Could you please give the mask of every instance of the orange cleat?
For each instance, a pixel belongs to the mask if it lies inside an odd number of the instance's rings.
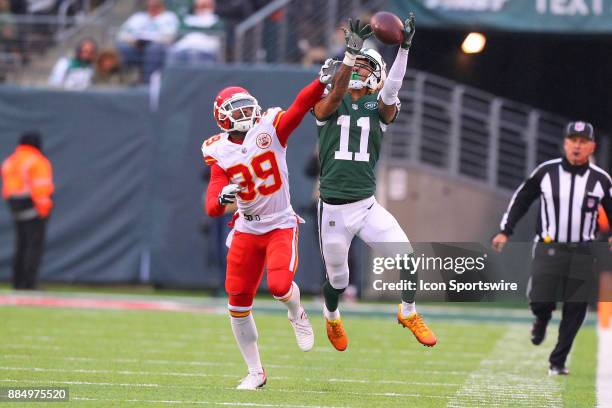
[[[419,342],[424,345],[429,347],[433,347],[437,342],[435,335],[428,327],[425,323],[422,318],[419,314],[415,313],[407,317],[403,317],[401,311],[401,303],[399,306],[397,315],[398,323],[407,328],[411,331]]]
[[[329,320],[325,318],[326,322],[327,336],[334,348],[339,351],[343,351],[347,348],[348,344],[348,338],[344,330],[341,319]]]

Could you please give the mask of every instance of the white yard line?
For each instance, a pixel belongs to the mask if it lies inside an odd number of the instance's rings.
[[[216,344],[214,351],[195,350],[191,351],[185,350],[185,348],[194,346],[194,344],[178,343],[174,346],[167,348],[159,347],[170,343],[163,343],[150,341],[138,343],[139,348],[138,353],[149,356],[156,356],[165,355],[168,353],[173,353],[178,349],[182,349],[181,354],[192,356],[196,359],[206,359],[212,356],[217,356],[221,352],[238,353],[237,347],[233,341],[225,347]],[[431,359],[427,359],[424,363],[425,366],[431,367],[435,366],[450,367],[454,365],[462,365],[462,362],[469,361],[486,357],[481,353],[470,353],[453,355],[446,353],[447,360]],[[15,350],[51,350],[56,351],[65,350],[67,354],[73,348],[69,346],[63,347],[52,344],[5,344],[0,347]],[[374,356],[368,356],[367,349],[359,350],[355,351],[351,350],[350,353],[359,355],[359,361],[365,363],[381,363],[381,358]],[[405,350],[398,350],[397,354],[408,357],[406,361],[410,361],[409,357],[414,355],[419,356],[432,355],[431,351],[424,349],[420,351],[407,350],[409,353],[401,353]],[[273,351],[282,352],[287,352],[287,347],[260,345],[260,352],[269,352]],[[95,345],[104,346],[111,344],[119,343],[124,344],[116,338],[117,341],[100,341],[87,344],[93,348]],[[337,353],[329,346],[323,347],[315,347],[313,351],[327,353],[327,349],[331,353]],[[280,359],[291,360],[296,357],[291,355],[279,353],[275,354],[275,358],[278,356],[287,356]],[[204,362],[203,365],[214,365],[218,362]],[[385,348],[387,350],[395,348],[390,346]],[[222,361],[222,365],[227,364]]]
[[[171,372],[165,371],[161,372],[121,370],[85,369],[81,368],[69,369],[56,368],[24,367],[0,366],[0,371],[48,372],[72,373],[87,374],[109,374],[120,375],[161,376],[192,377],[207,377],[236,378],[236,375],[222,374]],[[382,380],[368,379],[316,378],[300,377],[299,381],[316,382],[360,383],[369,384],[386,384],[431,386],[458,387],[461,383],[436,382],[404,381],[394,380]],[[278,380],[290,380],[295,381],[299,377],[274,376],[270,376],[271,379]]]
[[[447,407],[457,408],[462,407],[505,407],[510,405],[514,407],[552,407],[557,408],[563,406],[562,389],[557,378],[548,376],[547,373],[551,339],[539,347],[531,346],[528,339],[528,328],[524,325],[513,325],[508,327],[507,332],[498,340],[490,353],[490,357],[482,360],[478,368],[468,375],[464,384],[449,401]]]
[[[90,369],[72,369],[52,368],[30,367],[14,367],[0,366],[0,371],[15,371],[38,372],[50,372],[73,373],[100,374],[129,375],[161,376],[195,377],[210,377],[210,375],[203,373],[191,373],[169,372],[132,371],[128,370],[112,370]]]
[[[437,386],[457,387],[462,384],[457,383],[435,382],[426,382],[410,381],[388,380],[382,380],[360,379],[351,379],[331,378],[329,379],[306,379],[306,381],[314,380],[315,381],[322,381],[346,383],[353,383],[376,384],[386,384],[409,385],[414,385]]]
[[[598,327],[598,340],[597,373],[596,387],[597,391],[597,403],[599,408],[603,408],[612,407],[612,328],[608,328]]]
[[[175,351],[177,347],[183,348],[187,346],[201,344],[202,340],[211,337],[210,333],[204,334],[199,333],[193,334],[155,334],[155,341],[151,340],[152,335],[142,336],[136,336],[123,333],[120,338],[103,338],[108,332],[80,331],[69,331],[63,330],[59,331],[47,330],[41,331],[37,334],[33,331],[29,331],[27,335],[22,334],[24,330],[7,330],[6,337],[15,340],[23,339],[43,343],[50,343],[54,342],[60,344],[64,343],[66,338],[85,337],[88,344],[106,344],[110,342],[123,342],[128,341],[138,345],[138,347],[155,344],[156,352],[160,352],[159,347],[165,345],[172,345],[168,348]],[[448,346],[452,344],[445,344],[443,348],[432,350],[424,348],[397,349],[394,354],[409,356],[435,355],[440,356],[452,356],[453,360],[462,359],[470,360],[483,357],[484,353],[474,352],[464,352]],[[232,350],[236,349],[233,336],[221,336],[215,335],[215,339],[218,343],[215,347],[215,351],[208,352],[204,351],[195,351],[195,353],[208,354],[218,354],[217,349]],[[395,348],[398,344],[390,343],[380,349],[360,348],[351,349],[351,353],[370,355],[375,354],[388,354],[388,348]],[[338,353],[326,342],[324,346],[315,346],[313,351],[333,354]],[[284,350],[285,347],[263,343],[260,348],[266,350]],[[287,333],[286,340],[293,342],[295,337],[293,333]],[[61,347],[56,345],[47,345],[43,344],[33,347]],[[29,347],[29,344],[20,344],[15,347],[24,348]],[[277,339],[282,336],[275,335],[268,337]],[[96,343],[92,343],[91,339],[100,339]],[[474,345],[473,340],[468,339],[469,344]],[[270,333],[262,331],[267,337]],[[10,347],[13,345],[9,344],[1,347]],[[176,340],[188,340],[182,342]]]
[[[58,346],[46,345],[38,345],[30,344],[32,345],[22,344],[5,344],[1,347],[7,349],[21,349],[44,350],[54,350],[52,351],[66,350],[66,348]]]
[[[276,404],[249,403],[239,402],[225,402],[203,401],[166,400],[150,400],[130,399],[126,400],[112,399],[105,399],[82,397],[75,397],[70,400],[83,401],[110,402],[139,403],[177,404],[182,405],[186,404],[195,405],[210,405],[233,406],[262,407],[302,408],[345,408],[343,407],[328,406],[326,405],[298,405]]]
[[[203,338],[191,336],[189,342],[161,340],[153,340],[123,335],[119,338],[100,338],[90,333],[86,341],[88,346],[93,347],[97,345],[123,344],[127,341],[135,346],[142,349],[139,353],[161,354],[165,352],[192,347],[196,347],[201,344]],[[16,343],[1,345],[1,347],[24,349],[30,348],[37,349],[53,348],[55,350],[60,350],[65,342],[66,337],[75,338],[71,336],[64,337],[44,335],[12,335],[8,333],[7,337]],[[472,352],[461,352],[443,349],[430,350],[423,347],[413,347],[409,344],[410,349],[399,349],[394,351],[394,355],[411,356],[436,355],[440,357],[447,356],[454,361],[465,360],[472,361],[484,357],[484,353]],[[389,349],[396,348],[397,344],[378,344],[381,349],[357,348],[349,350],[353,354],[360,354],[359,361],[380,361],[379,357],[368,357],[374,355],[382,354],[387,355]],[[215,346],[214,351],[196,350],[186,352],[192,355],[219,355],[220,351],[235,352],[237,348],[233,337],[225,339],[214,338],[219,342]],[[261,351],[285,351],[288,347],[264,343],[259,346]],[[314,347],[313,351],[333,354],[338,353],[328,344],[321,346]],[[429,361],[433,365],[439,364],[447,366],[449,361]],[[293,334],[287,340],[293,344],[295,338]],[[29,342],[19,342],[23,339]],[[66,350],[71,349],[67,345]]]
[[[446,350],[434,350],[416,348],[409,350],[399,350],[392,352],[396,356],[405,357],[407,362],[414,357],[432,357],[425,362],[427,366],[441,366],[448,367],[456,364],[474,361],[486,357],[486,353],[476,352],[462,352],[458,351],[450,352]],[[12,350],[17,353],[27,350],[43,350],[64,351],[67,355],[73,347],[57,345],[63,343],[59,340],[53,343],[49,340],[42,340],[37,344],[0,344],[0,348]],[[193,357],[197,360],[207,360],[216,357],[221,353],[239,353],[233,339],[231,343],[226,347],[215,346],[214,350],[183,351],[182,353]],[[359,361],[366,363],[370,362],[375,363],[381,362],[379,355],[385,356],[392,347],[388,347],[384,350],[373,350],[369,354],[367,349],[355,349],[350,351],[351,355],[356,355]],[[151,348],[138,350],[137,354],[143,354],[149,357],[160,356],[173,353],[178,349],[183,350],[187,347],[193,347],[193,344],[185,344],[180,347],[172,347],[167,349],[159,346],[164,343],[157,343],[153,350],[154,343],[151,343]],[[282,354],[291,350],[286,347],[269,347],[264,345],[260,347],[260,352],[270,352],[275,351],[273,359],[294,360],[295,354]],[[338,352],[330,346],[314,347],[312,351],[316,353],[323,353],[318,358],[322,360],[334,359]],[[114,343],[101,341],[94,343],[89,343],[89,346],[107,346]],[[48,354],[41,356],[35,358],[58,358]],[[17,354],[2,354],[0,358],[8,356]],[[142,360],[130,359],[134,362],[145,361],[144,357]],[[145,347],[144,343],[138,345]],[[294,338],[290,341],[295,342]]]
[[[26,384],[55,384],[60,385],[64,384],[69,385],[87,385],[108,386],[125,387],[148,388],[161,388],[160,384],[136,383],[125,383],[103,382],[76,381],[72,381],[38,380],[24,380],[20,381],[13,379],[0,379],[0,382],[8,382],[12,383],[19,382]],[[192,387],[178,386],[166,386],[163,388],[190,388]]]

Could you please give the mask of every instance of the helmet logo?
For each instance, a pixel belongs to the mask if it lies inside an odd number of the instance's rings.
[[[264,149],[268,148],[271,144],[272,143],[272,139],[270,135],[266,133],[262,133],[256,136],[256,144],[259,148]]]

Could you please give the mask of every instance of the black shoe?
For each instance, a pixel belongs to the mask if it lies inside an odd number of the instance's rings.
[[[545,339],[546,331],[547,326],[550,319],[545,319],[536,317],[533,323],[531,331],[531,342],[535,345],[540,345],[543,341]]]
[[[551,365],[549,369],[548,373],[550,376],[561,375],[569,375],[570,372],[569,369],[563,366],[564,367],[555,366]]]

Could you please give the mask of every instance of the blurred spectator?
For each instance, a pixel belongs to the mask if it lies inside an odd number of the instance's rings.
[[[189,63],[212,62],[220,61],[221,45],[221,39],[218,32],[223,28],[223,23],[215,12],[215,0],[194,0],[193,7],[190,14],[186,15],[182,21],[181,30],[187,32],[178,42],[171,47],[168,58],[168,62],[172,64],[177,63]]]
[[[137,66],[141,72],[141,77],[144,82],[148,83],[153,72],[162,68],[167,48],[173,42],[177,35],[179,24],[177,16],[172,11],[167,11],[163,0],[146,0],[146,11],[138,12],[129,17],[121,27],[118,34],[118,48],[121,54],[123,62],[128,66]]]
[[[16,250],[13,261],[13,285],[15,289],[35,289],[37,285],[39,267],[44,251],[44,245],[46,225],[53,206],[52,196],[54,189],[52,170],[52,165],[42,152],[42,143],[40,134],[34,130],[22,135],[15,150],[2,164],[2,196],[8,203],[15,225],[16,233],[15,246]]]
[[[75,90],[81,90],[86,88],[91,85],[95,67],[94,66],[97,55],[97,47],[96,42],[92,39],[82,39],[76,48],[74,58],[63,57],[58,60],[53,69],[48,81],[49,85]]]
[[[95,72],[93,82],[96,85],[120,85],[124,83],[124,74],[121,68],[121,59],[119,53],[113,49],[105,49],[99,53],[95,66]]]
[[[184,17],[181,28],[190,30],[195,29],[223,29],[223,24],[216,12],[216,5],[215,0],[194,0],[191,13]]]
[[[12,52],[16,50],[17,33],[14,19],[11,12],[9,0],[0,0],[0,52]]]

